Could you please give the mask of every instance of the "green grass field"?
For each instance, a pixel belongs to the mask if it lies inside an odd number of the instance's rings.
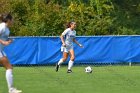
[[[66,73],[66,66],[62,66],[59,72],[56,73],[53,66],[46,66],[42,67],[15,67],[14,70],[14,74],[15,86],[18,88],[23,90],[23,93],[140,93],[140,66],[131,66],[133,67],[125,66],[107,66],[97,67],[93,67],[93,72],[92,74],[88,74],[84,72],[84,70],[85,66],[75,66],[73,69],[73,73],[69,74]],[[5,79],[5,72],[4,68],[0,67],[0,93],[8,93],[7,90],[7,85]]]

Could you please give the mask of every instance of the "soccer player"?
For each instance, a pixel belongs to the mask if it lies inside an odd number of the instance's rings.
[[[76,26],[76,22],[69,22],[68,25],[67,29],[62,33],[60,37],[62,42],[61,50],[63,53],[63,59],[62,57],[56,65],[56,73],[58,71],[61,64],[67,60],[69,53],[70,55],[70,60],[68,64],[68,68],[67,73],[71,73],[72,72],[72,68],[74,61],[75,58],[73,46],[73,42],[74,42],[81,47],[84,47],[79,43],[77,42],[75,38],[76,36],[76,31],[75,30]]]
[[[13,19],[11,15],[9,14],[4,14],[2,15],[1,16],[0,31],[0,64],[2,64],[6,70],[6,78],[8,86],[9,92],[10,93],[19,93],[23,92],[21,90],[17,90],[17,89],[13,87],[13,77],[12,70],[12,66],[9,62],[8,58],[6,56],[5,52],[3,51],[5,46],[10,45],[8,44],[12,43],[12,40],[10,39],[8,39],[10,32],[9,28],[13,23]]]

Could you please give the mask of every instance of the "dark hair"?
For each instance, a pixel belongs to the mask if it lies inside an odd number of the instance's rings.
[[[67,23],[67,28],[70,28],[72,26],[70,25],[76,22],[72,21]]]
[[[10,13],[6,14],[0,14],[0,20],[3,22],[7,22],[8,20],[12,20],[13,18]]]

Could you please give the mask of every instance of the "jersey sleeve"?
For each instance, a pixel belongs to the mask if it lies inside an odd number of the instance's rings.
[[[69,30],[67,29],[61,34],[64,36],[68,33]]]
[[[3,27],[0,27],[0,35],[1,35],[4,29]]]

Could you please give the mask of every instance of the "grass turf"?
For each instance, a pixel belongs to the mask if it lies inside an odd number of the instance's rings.
[[[23,90],[23,93],[139,93],[140,89],[140,66],[131,66],[133,67],[125,66],[111,66],[95,67],[91,67],[93,68],[93,72],[92,74],[88,74],[84,72],[84,70],[85,66],[77,66],[73,67],[73,73],[69,74],[66,73],[67,68],[64,66],[63,65],[59,71],[60,72],[55,72],[53,66],[46,66],[42,67],[14,67],[14,83],[16,87]],[[0,67],[0,93],[7,93],[7,86],[5,78],[5,72],[4,68]]]

